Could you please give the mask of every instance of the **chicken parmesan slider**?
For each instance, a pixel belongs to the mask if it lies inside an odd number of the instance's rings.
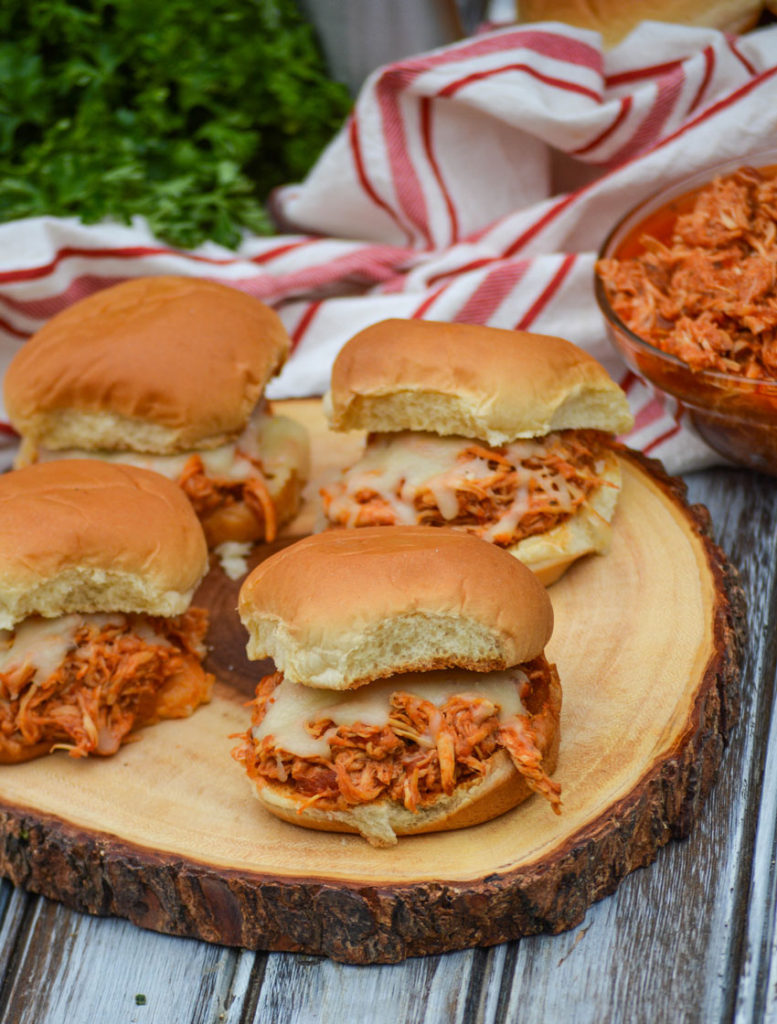
[[[74,756],[114,753],[132,730],[165,718],[185,717],[209,697],[214,678],[203,669],[206,612],[188,607],[195,589],[208,567],[207,549],[200,524],[181,490],[159,475],[142,469],[87,460],[65,460],[34,466],[0,476],[0,764],[23,761],[63,747]]]
[[[274,539],[278,526],[295,515],[308,470],[308,444],[304,428],[287,418],[273,415],[262,399],[267,382],[282,367],[289,349],[288,335],[275,312],[253,297],[225,285],[196,278],[161,276],[133,279],[91,295],[51,318],[16,354],[5,376],[5,402],[10,420],[23,437],[17,466],[57,459],[91,457],[149,468],[179,483],[189,497],[202,522],[209,545]]]
[[[561,693],[557,672],[542,653],[552,631],[552,608],[544,588],[530,571],[505,552],[474,537],[446,529],[410,526],[322,532],[271,555],[248,576],[240,591],[239,612],[249,634],[248,656],[255,659],[271,656],[277,670],[259,681],[253,706],[252,725],[233,755],[244,765],[259,800],[273,815],[313,829],[359,833],[377,847],[394,844],[397,836],[453,829],[490,820],[539,792],[558,811],[560,787],[549,777],[557,763]]]
[[[325,516],[332,526],[416,524],[454,527],[504,548],[533,569],[545,584],[553,583],[581,554],[606,551],[620,484],[620,468],[611,443],[614,434],[628,430],[633,423],[625,395],[593,357],[561,338],[466,324],[393,319],[370,326],[351,339],[336,357],[325,407],[333,430],[364,429],[369,433],[362,458],[321,491]]]

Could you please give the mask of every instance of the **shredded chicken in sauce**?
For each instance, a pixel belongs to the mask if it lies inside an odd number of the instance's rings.
[[[44,679],[36,678],[34,665],[26,663],[11,671],[0,673],[0,760],[24,760],[26,747],[36,754],[49,749],[67,749],[72,757],[114,754],[132,729],[166,718],[185,717],[209,699],[214,677],[204,671],[200,663],[205,654],[204,638],[207,628],[207,611],[192,608],[183,615],[170,619],[143,616],[122,616],[99,627],[87,621],[76,630],[71,648],[60,665]],[[142,636],[133,629],[136,620],[143,620]]]
[[[259,523],[263,524],[265,541],[269,543],[277,536],[277,518],[275,506],[269,491],[260,462],[244,453],[238,453],[252,463],[255,473],[247,479],[239,480],[219,476],[213,477],[208,475],[201,457],[195,454],[189,457],[178,480],[179,484],[187,495],[200,519],[204,519],[223,507],[244,502]]]
[[[324,718],[306,724],[307,731],[316,738],[326,736],[331,752],[331,757],[301,757],[276,746],[272,734],[257,742],[249,729],[233,754],[254,781],[285,784],[302,798],[300,811],[312,805],[325,809],[343,809],[387,797],[414,812],[433,803],[443,794],[451,795],[457,786],[475,781],[488,774],[490,757],[502,747],[531,789],[547,799],[555,813],[561,813],[560,785],[543,772],[541,747],[550,712],[558,716],[558,707],[537,706],[536,691],[547,689],[548,678],[556,678],[556,669],[541,656],[521,667],[527,677],[520,696],[528,712],[500,721],[498,706],[478,694],[457,694],[438,707],[417,694],[398,691],[392,695],[388,721],[384,727],[360,724],[334,726],[333,721]],[[260,680],[253,705],[252,728],[261,724],[274,691],[284,677],[279,671]]]
[[[359,473],[355,487],[346,471],[338,481],[321,490],[324,513],[334,525],[357,526],[393,525],[401,521],[398,508],[409,503],[414,509],[414,521],[422,525],[454,527],[507,548],[530,536],[546,532],[573,516],[599,486],[614,486],[603,478],[605,451],[609,442],[608,436],[593,430],[566,430],[498,447],[463,442],[455,463],[446,473],[433,475],[409,494],[405,479],[400,476],[391,495],[367,484],[368,473]],[[441,492],[455,495],[454,508],[441,507]]]
[[[646,251],[634,259],[607,259],[598,261],[597,270],[615,313],[635,334],[698,370],[714,370],[760,379],[777,377],[777,176],[746,167],[716,180],[700,191],[690,212],[677,217],[670,239],[665,242],[646,234],[639,239]]]

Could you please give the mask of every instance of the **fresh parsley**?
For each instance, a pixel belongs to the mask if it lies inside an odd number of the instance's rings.
[[[345,87],[329,79],[312,30],[291,0],[53,0],[4,0],[0,5],[0,220],[47,214],[80,216],[87,223],[108,217],[128,223],[134,214],[145,216],[155,234],[180,247],[193,247],[208,237],[232,248],[239,243],[243,229],[266,234],[272,229],[263,203],[273,186],[302,178],[351,106]]]

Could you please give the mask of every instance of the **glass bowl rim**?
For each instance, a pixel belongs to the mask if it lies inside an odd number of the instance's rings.
[[[603,259],[612,258],[605,255],[612,241],[628,222],[634,219],[634,227],[638,226],[640,213],[647,214],[691,190],[697,185],[702,186],[713,181],[715,177],[748,166],[757,167],[769,166],[769,160],[777,166],[777,148],[771,147],[731,158],[704,169],[699,170],[653,192],[628,209],[617,221],[607,234],[596,255],[596,263]],[[777,389],[777,377],[748,378],[743,375],[708,369],[693,370],[690,365],[678,357],[659,348],[635,333],[623,322],[611,306],[605,287],[599,274],[594,267],[594,288],[596,300],[601,312],[614,329],[621,332],[644,353],[670,365],[681,371],[692,374],[694,379],[700,382],[705,381],[720,388],[735,386],[737,390],[752,391]]]

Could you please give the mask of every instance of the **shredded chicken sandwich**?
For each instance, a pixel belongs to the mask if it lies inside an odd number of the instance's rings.
[[[18,761],[55,749],[66,749],[72,757],[113,754],[134,729],[168,718],[186,717],[209,698],[214,678],[201,667],[208,614],[203,609],[192,609],[174,618],[117,614],[73,614],[50,620],[32,617],[0,635],[0,761]]]

